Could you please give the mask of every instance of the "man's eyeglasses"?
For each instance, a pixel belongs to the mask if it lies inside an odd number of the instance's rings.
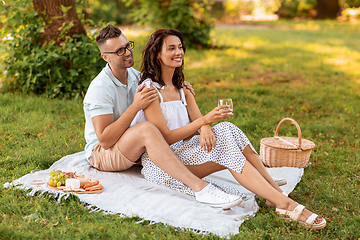
[[[127,45],[124,47],[119,49],[115,52],[104,52],[102,53],[117,54],[119,56],[121,56],[125,54],[126,53],[126,49],[130,51],[134,48],[134,43],[133,41],[129,41]]]

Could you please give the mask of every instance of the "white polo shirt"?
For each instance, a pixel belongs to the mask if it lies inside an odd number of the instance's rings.
[[[114,115],[114,121],[116,121],[133,102],[135,93],[138,86],[140,72],[139,72],[133,68],[127,68],[128,76],[127,85],[122,84],[113,74],[108,64],[103,69],[92,81],[88,89],[83,102],[84,106],[83,107],[85,115],[85,131],[86,147],[85,145],[86,158],[89,159],[94,147],[98,142],[91,118],[99,115],[112,114]]]

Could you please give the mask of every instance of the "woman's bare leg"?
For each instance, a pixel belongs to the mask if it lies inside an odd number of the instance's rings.
[[[282,192],[283,192],[281,188],[277,185],[266,169],[261,160],[258,154],[257,154],[253,151],[249,145],[247,145],[244,150],[243,153],[247,160],[266,180],[271,186],[281,193]]]
[[[241,174],[234,171],[230,169],[228,169],[237,181],[244,187],[250,191],[270,201],[273,200],[276,205],[275,201],[280,205],[282,204],[276,199],[279,195],[282,200],[285,196],[272,186],[252,164],[245,162],[244,167]],[[212,173],[222,170],[227,169],[227,168],[217,163],[213,162],[207,162],[200,165],[187,165],[186,167],[195,175],[200,178],[205,177]]]
[[[244,155],[249,164],[253,166],[257,171],[257,173],[261,175],[268,183],[268,184],[281,193],[282,192],[281,188],[277,185],[264,166],[261,160],[257,154],[253,151],[249,145],[247,146],[246,146],[243,152]],[[200,178],[202,178],[212,173],[222,170],[226,169],[227,168],[214,162],[208,162],[200,165],[190,165],[186,166],[193,174]]]
[[[210,161],[200,165],[186,165],[187,168],[196,176],[201,179],[202,178],[207,176],[215,172],[223,170],[227,168],[217,163],[213,162]]]
[[[274,201],[275,204],[282,205],[283,203],[276,198],[280,197],[280,200],[284,200],[286,196],[282,194],[269,183],[256,168],[252,166],[249,162],[245,162],[243,169],[241,173],[236,172],[230,169],[228,169],[237,181],[244,187],[250,191],[270,201]],[[217,163],[213,162],[207,162],[200,165],[187,165],[186,167],[195,175],[200,178],[205,177],[212,173],[222,170],[227,169],[227,168]]]
[[[259,173],[257,169],[252,166],[252,165],[245,162],[242,172],[240,173],[230,170],[230,171],[237,181],[243,186],[252,192],[272,202],[276,205],[276,208],[292,211],[299,204],[288,197],[282,194],[276,189]],[[313,213],[305,208],[302,215],[300,217],[300,221],[304,221]]]
[[[230,169],[229,170],[237,181],[244,187],[250,191],[274,203],[276,206],[278,208],[292,211],[299,204],[294,201],[288,197],[284,195],[279,191],[272,186],[263,176],[251,163],[245,162],[243,169],[241,173],[236,172]],[[207,162],[200,165],[190,165],[186,166],[193,174],[200,178],[206,177],[210,174],[227,168],[214,162]],[[300,218],[301,221],[305,221],[313,213],[306,208]]]

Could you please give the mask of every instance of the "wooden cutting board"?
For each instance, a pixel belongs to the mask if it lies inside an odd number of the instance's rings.
[[[101,190],[91,191],[78,191],[68,190],[64,191],[64,189],[60,189],[56,187],[52,186],[47,183],[47,187],[50,189],[58,191],[74,193],[81,194],[98,194],[102,192],[102,188]]]

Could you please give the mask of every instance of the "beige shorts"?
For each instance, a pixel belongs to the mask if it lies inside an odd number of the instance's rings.
[[[116,143],[116,144],[107,150],[103,149],[100,145],[96,145],[94,148],[89,160],[89,163],[94,167],[102,171],[123,171],[128,169],[134,165],[138,163],[138,161],[134,162],[125,157],[121,152],[117,145],[119,143]]]

